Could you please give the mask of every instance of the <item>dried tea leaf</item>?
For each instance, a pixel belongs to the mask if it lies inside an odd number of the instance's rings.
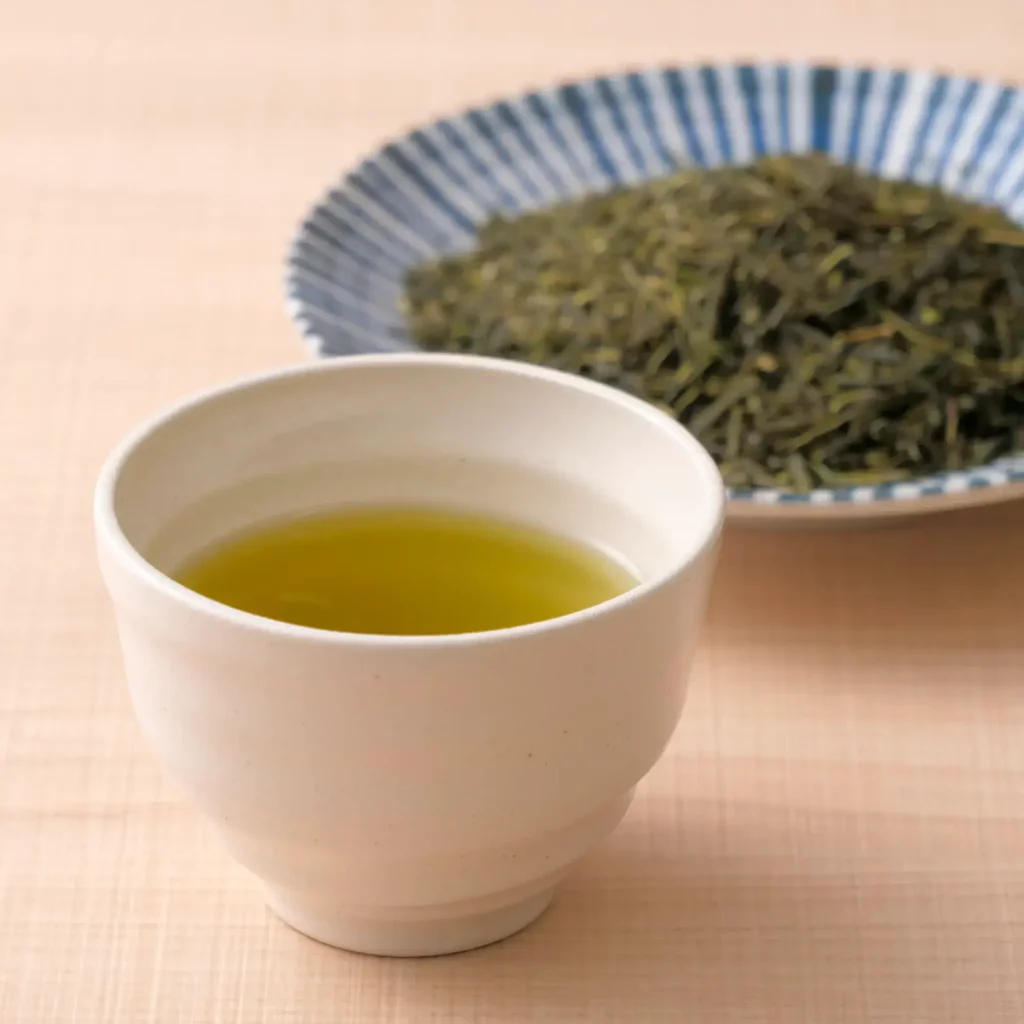
[[[880,483],[982,464],[1019,449],[1024,432],[1024,232],[999,212],[916,184],[880,180],[817,156],[777,156],[749,166],[686,171],[514,218],[494,217],[480,228],[477,250],[412,269],[402,301],[414,336],[427,350],[469,352],[547,364],[592,377],[649,399],[695,432],[717,460],[729,486],[796,490]]]

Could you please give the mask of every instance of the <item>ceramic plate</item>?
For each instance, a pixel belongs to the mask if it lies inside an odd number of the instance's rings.
[[[439,255],[472,248],[475,225],[497,211],[512,215],[572,197],[669,173],[674,167],[747,163],[761,154],[819,152],[884,176],[938,184],[950,191],[999,205],[1016,221],[1024,220],[1024,89],[992,82],[914,71],[775,64],[749,66],[683,67],[631,72],[567,84],[492,103],[424,126],[383,147],[329,190],[302,223],[287,260],[288,310],[315,354],[323,357],[414,348],[397,305],[406,268]],[[972,471],[941,474],[904,483],[793,494],[772,489],[730,490],[729,518],[740,521],[841,523],[926,513],[998,502],[1024,495],[1023,453]]]

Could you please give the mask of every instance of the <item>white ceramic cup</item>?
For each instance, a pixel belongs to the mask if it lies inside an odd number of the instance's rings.
[[[716,466],[692,436],[658,410],[609,388],[561,373],[489,359],[411,354],[344,358],[245,380],[187,402],[141,428],[111,455],[98,481],[95,511],[101,566],[114,603],[129,685],[141,728],[169,770],[213,822],[235,858],[264,882],[268,904],[293,927],[325,943],[377,955],[430,955],[472,948],[511,935],[541,914],[572,864],[621,820],[637,783],[661,755],[680,716],[723,518],[724,492]],[[169,577],[190,555],[255,524],[324,507],[382,503],[434,504],[508,517],[593,544],[624,560],[643,582],[636,589],[603,604],[562,618],[495,632],[421,637],[335,633],[281,623],[231,609],[180,586]]]

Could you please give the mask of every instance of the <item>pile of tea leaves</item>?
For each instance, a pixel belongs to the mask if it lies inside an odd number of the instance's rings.
[[[877,484],[985,464],[1024,447],[1024,233],[999,212],[926,187],[879,179],[811,156],[767,158],[751,166],[688,171],[511,219],[496,217],[481,227],[476,250],[414,268],[407,276],[403,307],[416,341],[427,350],[475,353],[549,365],[600,380],[655,403],[694,432],[715,457],[728,485],[739,488],[774,487],[790,490]]]

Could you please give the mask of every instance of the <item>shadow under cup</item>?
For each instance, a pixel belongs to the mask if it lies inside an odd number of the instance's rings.
[[[256,378],[186,403],[138,431],[111,456],[97,484],[96,521],[101,564],[116,612],[129,686],[141,726],[164,763],[215,824],[236,859],[264,880],[269,904],[291,925],[321,941],[364,952],[419,956],[466,949],[505,937],[540,915],[569,866],[622,818],[634,787],[661,754],[677,722],[715,558],[725,499],[716,466],[695,440],[661,412],[611,389],[552,371],[479,358],[412,354],[349,358]],[[598,547],[632,567],[642,584],[618,598],[570,616],[490,633],[421,637],[331,633],[264,619],[201,598],[168,578],[182,563],[211,545],[257,524],[319,509],[358,504],[431,504],[521,521]]]

